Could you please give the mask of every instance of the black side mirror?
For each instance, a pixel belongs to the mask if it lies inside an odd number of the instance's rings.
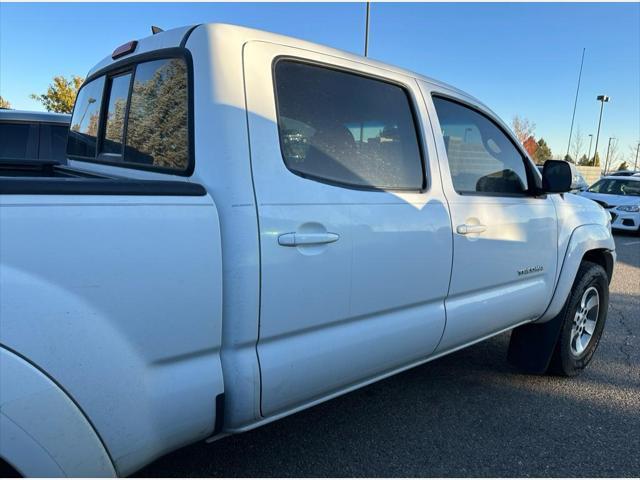
[[[542,176],[542,190],[546,193],[562,193],[570,191],[573,177],[570,165],[568,162],[560,160],[547,160],[544,165]]]

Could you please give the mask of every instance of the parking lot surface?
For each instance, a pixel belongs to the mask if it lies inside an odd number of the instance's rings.
[[[618,260],[612,280],[609,314],[603,338],[591,364],[581,376],[571,379],[548,376],[529,376],[520,374],[505,361],[510,333],[502,335],[245,434],[229,437],[212,444],[198,443],[163,457],[135,475],[142,476],[304,477],[309,476],[427,476],[558,476],[563,477],[640,476],[640,236],[616,234]]]

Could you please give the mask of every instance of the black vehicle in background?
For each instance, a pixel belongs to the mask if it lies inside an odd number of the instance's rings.
[[[66,151],[67,137],[71,116],[66,114],[0,109],[0,161],[15,160],[25,161],[34,160],[50,160],[66,164]]]

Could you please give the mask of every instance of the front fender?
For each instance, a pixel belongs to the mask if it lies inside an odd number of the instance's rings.
[[[57,477],[61,476],[84,477],[112,477],[116,475],[113,465],[99,437],[78,407],[55,383],[37,368],[11,351],[0,346],[0,456],[26,477]]]
[[[587,224],[577,227],[572,233],[564,257],[552,299],[545,313],[534,323],[543,323],[549,321],[559,314],[569,295],[580,265],[585,255],[590,251],[600,250],[611,256],[612,265],[615,261],[615,243],[612,235],[608,228],[599,224]]]

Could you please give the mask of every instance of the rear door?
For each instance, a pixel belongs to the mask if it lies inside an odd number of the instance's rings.
[[[254,42],[244,48],[245,77],[253,175],[258,208],[261,249],[261,308],[258,350],[262,380],[262,415],[269,416],[315,401],[420,360],[432,353],[441,337],[445,324],[444,301],[449,281],[452,251],[450,223],[439,180],[438,165],[431,160],[435,155],[424,108],[415,81],[409,77],[338,58],[273,44]]]
[[[557,221],[554,207],[550,196],[535,196],[531,193],[535,182],[533,166],[503,125],[490,113],[468,100],[454,97],[437,90],[426,96],[432,115],[443,173],[443,182],[451,213],[453,229],[454,257],[450,290],[446,303],[447,313],[447,328],[438,351],[444,351],[461,346],[528,320],[533,320],[544,312],[552,295],[557,261]],[[424,91],[429,91],[429,84],[420,84]]]

